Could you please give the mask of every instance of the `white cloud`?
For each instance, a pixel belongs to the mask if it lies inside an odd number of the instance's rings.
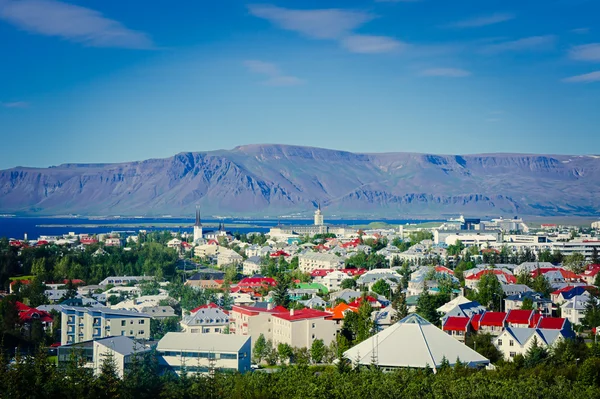
[[[573,47],[569,52],[570,59],[581,61],[600,61],[600,43],[592,43],[590,44],[582,45]]]
[[[300,85],[306,83],[303,79],[293,76],[285,75],[277,65],[268,62],[257,60],[245,60],[243,63],[249,71],[258,74],[263,75],[268,78],[261,83],[271,86],[291,86]]]
[[[482,48],[482,52],[488,54],[496,54],[505,52],[534,51],[544,51],[553,48],[555,41],[555,37],[552,35],[547,35],[543,36],[537,36],[524,38],[512,41],[508,41],[504,42],[487,45]]]
[[[453,68],[431,68],[423,70],[418,74],[422,76],[441,77],[452,77],[456,78],[463,77],[471,76],[471,72],[463,69]]]
[[[563,82],[572,83],[585,83],[600,82],[600,71],[596,71],[587,74],[579,75],[570,77],[563,79]]]
[[[340,40],[343,47],[352,52],[359,53],[380,53],[389,52],[402,49],[405,45],[401,42],[389,37],[384,36],[362,35],[352,35]]]
[[[111,47],[141,49],[149,49],[153,47],[152,40],[145,33],[128,29],[119,22],[105,17],[100,13],[91,9],[53,0],[2,0],[0,4],[0,19],[5,21],[25,31],[35,34],[58,37],[93,47]]]
[[[373,20],[376,16],[366,12],[336,9],[302,10],[287,9],[270,5],[251,5],[247,8],[251,14],[257,17],[265,19],[282,29],[293,31],[314,39],[331,40],[338,41],[341,46],[352,52],[361,53],[380,53],[393,51],[403,46],[401,42],[391,37],[383,36],[354,34],[354,31],[369,21]]]
[[[348,34],[365,23],[374,19],[373,15],[363,12],[334,9],[308,10],[295,10],[266,5],[251,5],[248,7],[251,14],[257,17],[265,19],[283,29],[297,32],[312,38],[323,39],[338,39]]]
[[[272,77],[262,83],[271,86],[293,86],[305,84],[305,80],[299,78],[294,76],[276,76]]]
[[[458,21],[447,25],[447,27],[454,28],[471,28],[482,27],[508,21],[515,18],[515,14],[505,13],[496,13],[491,15],[485,16],[481,16],[464,20]]]
[[[28,102],[22,101],[15,101],[13,102],[6,102],[0,103],[1,106],[5,108],[28,108],[30,104]]]
[[[258,60],[245,60],[244,65],[252,72],[272,76],[276,76],[282,74],[278,66],[272,63],[262,61]]]
[[[590,29],[586,27],[584,28],[580,28],[572,29],[571,31],[572,33],[581,34],[586,34],[590,32]]]

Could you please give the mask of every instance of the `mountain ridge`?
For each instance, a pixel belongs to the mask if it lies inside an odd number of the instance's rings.
[[[85,215],[113,214],[126,215],[189,215],[198,203],[205,213],[256,216],[274,216],[299,212],[309,214],[317,203],[321,203],[329,214],[356,216],[368,214],[381,217],[464,213],[478,215],[593,216],[600,212],[600,157],[592,155],[571,155],[519,154],[506,153],[446,155],[406,152],[364,153],[277,144],[252,144],[239,146],[231,150],[182,152],[171,157],[129,162],[89,164],[68,163],[47,168],[18,167],[0,171],[0,213],[39,215],[74,213]]]

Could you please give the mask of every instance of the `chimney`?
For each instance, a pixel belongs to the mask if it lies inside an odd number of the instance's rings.
[[[294,316],[294,309],[290,309],[290,316]]]

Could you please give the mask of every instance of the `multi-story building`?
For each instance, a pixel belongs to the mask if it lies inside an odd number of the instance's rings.
[[[135,358],[142,363],[143,355],[151,350],[151,347],[148,345],[124,336],[111,337],[93,341],[93,366],[95,374],[100,374],[105,360],[111,357],[116,369],[117,374],[121,379]]]
[[[494,345],[503,353],[505,360],[510,361],[517,355],[525,355],[535,341],[539,346],[548,348],[552,346],[557,342],[566,338],[572,337],[573,333],[568,330],[559,330],[539,328],[516,328],[508,327],[493,340]]]
[[[70,344],[113,336],[126,336],[137,339],[150,339],[150,316],[142,313],[104,308],[66,307],[61,308],[61,345]]]
[[[217,266],[222,267],[220,266],[235,265],[243,263],[243,257],[236,252],[230,249],[224,248],[220,248],[217,257]]]
[[[242,306],[234,305],[231,310],[229,319],[230,323],[230,334],[249,336],[252,336],[252,342],[256,342],[261,334],[267,339],[272,339],[272,315],[278,312],[287,311],[283,308],[263,308],[248,306]]]
[[[112,276],[106,278],[98,284],[102,287],[109,285],[119,286],[120,285],[126,285],[132,283],[140,283],[144,281],[149,281],[155,278],[151,276]]]
[[[217,307],[204,307],[199,309],[194,313],[184,317],[183,318],[180,323],[183,332],[206,334],[211,333],[224,333],[229,326],[229,316],[224,311]]]
[[[179,374],[184,370],[189,373],[208,373],[214,370],[241,372],[248,372],[251,368],[251,337],[221,334],[205,334],[201,335],[188,333],[169,332],[158,342],[157,349],[159,367],[164,371],[171,371]]]
[[[299,268],[302,272],[309,273],[315,270],[320,269],[333,269],[338,270],[343,269],[344,265],[344,259],[334,254],[322,253],[307,253],[301,255],[298,257],[299,263]]]
[[[290,311],[273,314],[272,319],[272,328],[273,344],[275,347],[280,343],[284,343],[296,348],[310,348],[315,340],[322,339],[325,345],[329,345],[336,337],[336,322],[331,319],[331,314],[327,312],[311,309],[296,310],[292,309]]]

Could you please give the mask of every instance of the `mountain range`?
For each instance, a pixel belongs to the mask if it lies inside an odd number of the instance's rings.
[[[537,155],[525,154],[441,155],[410,153],[359,153],[289,145],[247,145],[228,150],[180,153],[170,158],[111,164],[67,164],[46,168],[18,167],[0,171],[0,213],[12,213],[20,215],[47,215],[70,214],[93,215],[156,216],[162,215],[193,216],[195,206],[200,204],[203,215],[251,216],[255,217],[300,214],[308,217],[319,203],[326,215],[344,216],[411,217],[437,217],[460,214],[484,216],[592,216],[600,213],[600,156]]]

